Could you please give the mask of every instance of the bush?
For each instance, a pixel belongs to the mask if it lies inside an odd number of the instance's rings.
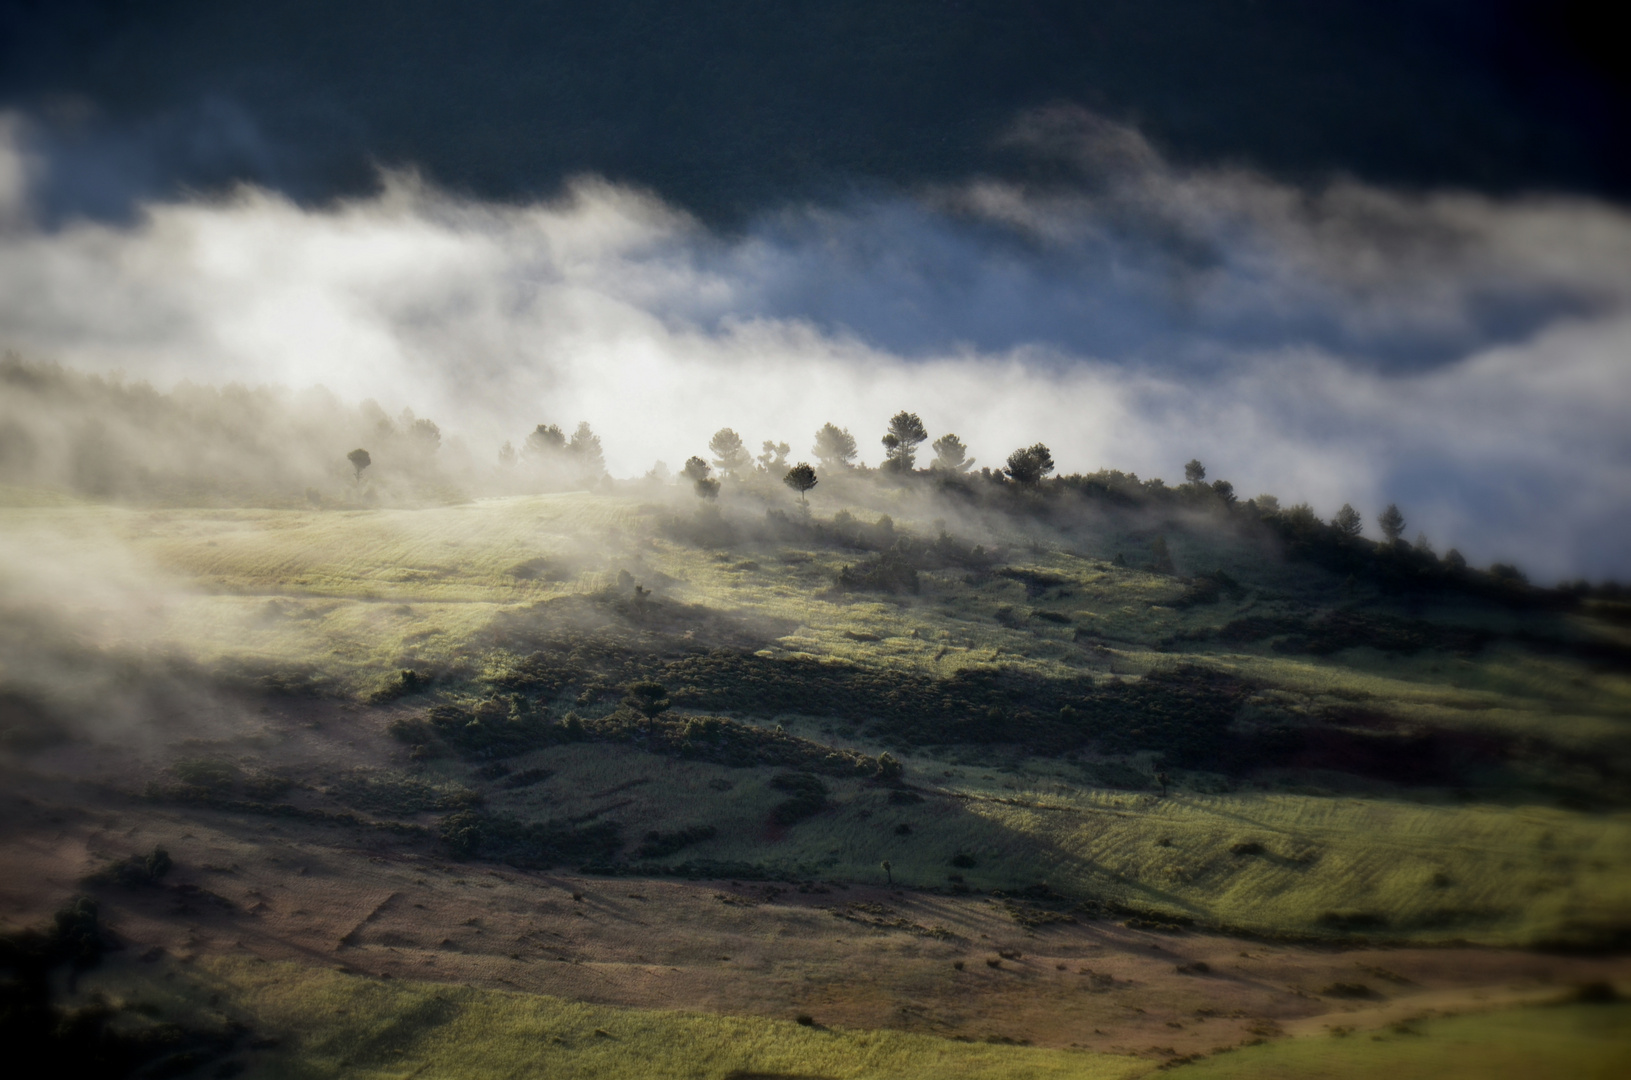
[[[665,858],[689,846],[712,839],[717,833],[716,827],[710,825],[689,826],[672,832],[651,831],[647,834],[645,840],[634,852],[637,857],[647,859]]]
[[[464,810],[443,818],[438,831],[455,856],[500,861],[524,869],[549,869],[564,863],[579,864],[612,858],[622,847],[620,827],[613,822],[599,822],[581,827],[565,822],[523,822],[505,816],[485,814],[474,810]]]
[[[781,773],[771,779],[770,787],[789,793],[791,797],[778,804],[772,809],[771,818],[776,824],[788,826],[813,816],[825,808],[828,790],[818,778],[808,773]]]
[[[921,587],[919,572],[909,559],[899,551],[890,550],[857,564],[846,566],[839,571],[837,585],[841,591],[863,591],[918,594]]]

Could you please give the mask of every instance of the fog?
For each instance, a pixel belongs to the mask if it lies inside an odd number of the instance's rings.
[[[1246,497],[1264,491],[1330,513],[1350,501],[1370,519],[1391,500],[1442,549],[1455,544],[1474,562],[1517,561],[1538,578],[1626,576],[1631,562],[1621,538],[1631,522],[1631,441],[1622,419],[1631,395],[1631,219],[1618,207],[1586,199],[1495,198],[1455,192],[1409,193],[1344,181],[1307,189],[1236,169],[1174,167],[1136,131],[1072,109],[1022,116],[1008,135],[1015,148],[1056,162],[1058,180],[1042,187],[983,179],[819,206],[791,205],[725,234],[646,192],[584,176],[557,199],[510,205],[458,198],[403,172],[383,172],[375,195],[307,208],[264,190],[147,203],[133,223],[40,223],[33,209],[59,177],[32,150],[26,117],[0,124],[0,343],[25,359],[156,386],[280,386],[288,417],[328,436],[256,449],[289,490],[344,480],[343,453],[369,437],[358,403],[371,398],[395,421],[406,408],[441,425],[443,466],[482,469],[539,423],[593,425],[614,476],[641,476],[659,460],[675,470],[720,427],[734,427],[754,450],[764,438],[790,442],[799,461],[822,422],[848,427],[874,464],[886,419],[900,408],[920,413],[933,437],[954,430],[982,465],[999,466],[1013,448],[1043,440],[1064,472],[1116,468],[1174,479],[1192,456]],[[13,424],[51,425],[54,415],[10,402]]]

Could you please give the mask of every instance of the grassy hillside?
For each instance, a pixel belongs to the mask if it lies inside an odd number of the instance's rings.
[[[603,818],[616,828],[572,858],[618,872],[715,865],[772,876],[874,880],[887,859],[894,879],[924,888],[1051,892],[1057,900],[1276,935],[1527,943],[1600,941],[1621,934],[1631,897],[1627,675],[1600,655],[1622,647],[1624,630],[1581,605],[1538,612],[1452,595],[1405,602],[1273,553],[1231,531],[1178,522],[1162,531],[1182,572],[1123,566],[1149,545],[1146,521],[1106,517],[1075,530],[1034,528],[1018,517],[965,520],[960,541],[896,495],[897,520],[878,524],[878,504],[801,523],[740,505],[714,517],[666,500],[578,494],[493,500],[435,509],[359,511],[145,510],[86,505],[14,505],[2,511],[8,543],[49,554],[69,609],[96,623],[96,656],[145,665],[181,657],[220,687],[258,686],[376,701],[397,721],[401,776],[416,782],[471,784],[485,804],[474,812],[493,837],[527,822]],[[776,777],[838,752],[873,765],[822,780],[828,792],[812,815],[778,826]],[[845,573],[914,550],[909,587],[844,587]],[[624,687],[643,677],[663,683],[674,706],[650,724],[620,705]],[[715,831],[663,857],[637,855],[643,836],[686,825]],[[551,773],[547,782],[513,789],[470,770],[497,757],[506,773]],[[606,811],[595,794],[638,776],[661,777]],[[899,781],[867,774],[885,752],[906,766]],[[77,592],[75,567],[117,584]]]

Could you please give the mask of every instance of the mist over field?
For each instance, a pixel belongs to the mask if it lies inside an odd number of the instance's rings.
[[[1298,188],[1242,169],[1172,167],[1136,130],[1074,108],[1018,116],[1003,137],[1066,166],[1065,182],[1037,186],[976,177],[903,195],[779,209],[722,233],[651,193],[586,176],[559,199],[515,205],[459,199],[405,173],[382,174],[378,193],[309,209],[252,186],[215,197],[147,202],[134,222],[30,224],[31,197],[51,184],[48,170],[30,172],[26,121],[8,120],[9,229],[0,241],[0,327],[21,357],[154,382],[314,387],[431,416],[477,460],[543,422],[594,425],[614,475],[639,476],[660,460],[673,470],[723,425],[806,450],[810,433],[829,420],[858,433],[867,460],[884,418],[903,407],[921,412],[934,432],[955,431],[992,466],[1015,447],[1045,440],[1066,472],[1113,468],[1166,477],[1197,454],[1245,493],[1270,492],[1330,514],[1340,505],[1408,504],[1427,535],[1480,561],[1515,560],[1542,578],[1624,576],[1623,530],[1631,520],[1631,452],[1620,416],[1631,382],[1623,357],[1631,332],[1631,220],[1617,207],[1588,199],[1398,192],[1349,180]]]
[[[842,0],[690,4],[400,0],[0,0],[0,1046],[65,1078],[331,1077],[1075,1080],[1631,1076],[1631,152],[1631,93],[1610,22],[1590,4],[1523,0]]]

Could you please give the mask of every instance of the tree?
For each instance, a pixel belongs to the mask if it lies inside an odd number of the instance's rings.
[[[967,448],[956,434],[949,433],[936,440],[931,444],[936,453],[932,468],[949,472],[965,472],[973,466],[975,460],[967,455]]]
[[[1197,459],[1191,459],[1185,466],[1185,476],[1188,483],[1197,485],[1204,481],[1206,474],[1205,466]]]
[[[806,493],[817,485],[818,481],[815,470],[807,463],[800,462],[789,470],[783,478],[784,482],[800,494],[801,505],[807,505]]]
[[[672,706],[664,685],[653,681],[642,681],[629,685],[623,703],[646,718],[648,726],[648,735],[654,731],[654,720]]]
[[[1349,538],[1356,538],[1361,534],[1363,526],[1362,519],[1358,512],[1349,504],[1345,503],[1332,520],[1333,527],[1343,536]]]
[[[433,453],[440,447],[440,433],[439,426],[429,419],[421,418],[412,421],[408,428],[408,433],[423,452]]]
[[[347,459],[354,469],[355,473],[355,482],[360,486],[360,477],[362,472],[371,465],[371,456],[365,449],[359,448],[348,453]]]
[[[1030,447],[1017,450],[1010,454],[1004,471],[1008,477],[1017,483],[1027,486],[1035,485],[1055,468],[1050,450],[1041,442]]]
[[[711,466],[701,456],[692,456],[687,461],[682,471],[682,475],[691,480],[697,496],[708,500],[717,499],[720,487],[719,480],[710,478]]]
[[[506,440],[500,448],[498,452],[498,458],[500,465],[507,468],[513,467],[516,461],[517,455],[512,443]]]
[[[709,441],[709,448],[714,457],[713,466],[723,474],[734,479],[739,479],[747,470],[751,462],[751,457],[739,435],[730,428],[723,428],[716,432]]]
[[[532,432],[528,434],[523,444],[523,453],[531,457],[544,457],[563,451],[566,444],[566,437],[560,427],[556,425],[538,424]]]
[[[780,472],[787,467],[787,458],[791,448],[787,442],[777,443],[771,440],[765,440],[762,444],[762,452],[757,461],[759,467],[762,471],[773,475]]]
[[[1389,545],[1397,543],[1404,532],[1405,520],[1397,505],[1390,503],[1384,511],[1378,518],[1378,523]]]
[[[832,470],[852,467],[857,453],[856,439],[845,429],[841,429],[829,422],[816,432],[814,445],[811,450],[825,470]]]
[[[1211,486],[1212,491],[1225,505],[1233,506],[1238,500],[1234,492],[1232,483],[1226,480],[1217,480]]]
[[[580,478],[587,482],[598,482],[606,473],[604,456],[599,438],[595,435],[587,422],[580,422],[566,448],[576,460]]]
[[[910,472],[914,468],[916,447],[927,439],[927,433],[921,420],[916,414],[902,411],[891,418],[888,432],[881,439],[886,452],[886,459],[882,468],[895,472]]]
[[[1152,561],[1152,568],[1155,572],[1169,574],[1173,572],[1174,566],[1165,537],[1157,535],[1151,543]]]

